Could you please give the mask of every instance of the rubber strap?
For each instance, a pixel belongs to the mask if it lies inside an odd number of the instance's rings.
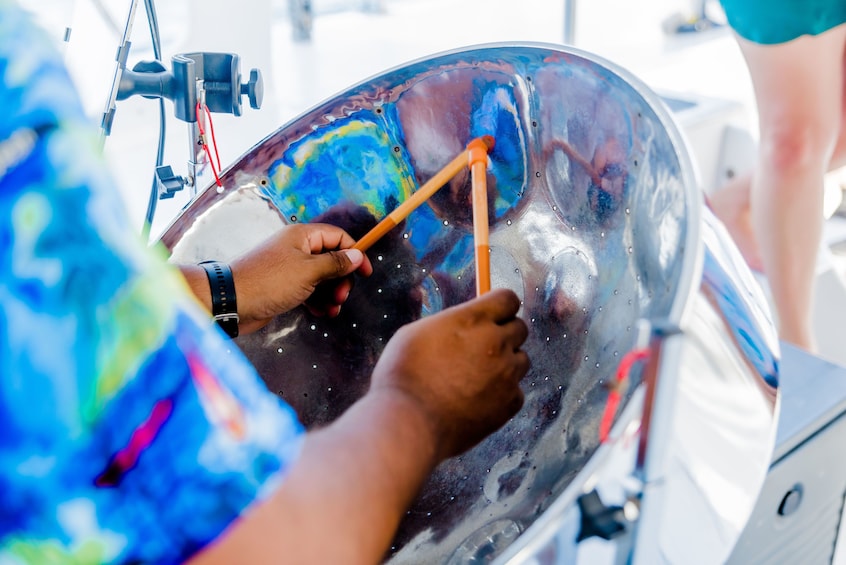
[[[237,313],[237,303],[234,282],[231,270],[227,264],[216,261],[205,261],[200,263],[206,272],[211,290],[212,314],[214,319],[224,332],[231,338],[237,337],[239,333],[239,317]]]

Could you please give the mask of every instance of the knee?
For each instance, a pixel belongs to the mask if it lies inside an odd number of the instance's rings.
[[[800,124],[787,122],[780,124],[762,131],[760,148],[763,165],[769,168],[774,174],[787,175],[818,169],[820,174],[824,173],[837,136],[836,129],[827,124],[822,125],[809,122]]]

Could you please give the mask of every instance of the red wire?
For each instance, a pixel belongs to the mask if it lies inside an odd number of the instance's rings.
[[[212,116],[210,111],[207,105],[204,105],[204,110],[208,118],[209,124],[209,129],[212,143],[217,161],[217,170],[222,172],[222,167],[220,159],[214,131]]]
[[[205,132],[202,124],[201,111],[202,109],[209,116],[210,126],[211,124],[211,117],[207,105],[201,105],[198,100],[196,107],[197,121],[198,130],[201,137],[201,144],[205,152],[217,186],[222,188],[223,186],[220,180],[208,145],[205,140]],[[215,151],[217,151],[216,146],[215,147]],[[219,162],[219,156],[218,158],[218,164]]]
[[[605,443],[608,438],[621,398],[620,392],[623,384],[627,381],[629,372],[634,363],[648,358],[651,351],[647,348],[631,350],[622,357],[615,376],[615,382],[611,384],[606,404],[599,427],[599,438],[601,443]]]
[[[212,172],[215,179],[215,182],[218,187],[223,187],[222,183],[219,177],[216,169],[212,160],[212,156],[208,145],[203,143],[203,147],[207,155]]]

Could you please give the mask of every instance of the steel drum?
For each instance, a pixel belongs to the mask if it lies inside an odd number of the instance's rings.
[[[336,223],[358,238],[481,134],[496,137],[487,172],[492,286],[512,288],[522,299],[521,315],[531,330],[525,347],[534,364],[523,384],[527,402],[519,414],[476,448],[439,466],[404,519],[386,561],[393,563],[485,563],[495,558],[563,563],[580,553],[589,513],[578,505],[584,494],[598,491],[604,504],[637,509],[621,518],[622,550],[642,562],[721,562],[739,535],[766,473],[777,420],[777,342],[766,303],[720,225],[705,210],[685,144],[663,102],[633,76],[603,60],[571,48],[537,44],[496,44],[457,50],[413,62],[363,82],[313,108],[258,143],[221,175],[223,188],[208,187],[161,237],[175,261],[226,260],[257,244],[285,224],[318,221]],[[369,251],[376,273],[359,281],[338,319],[314,318],[303,308],[279,317],[262,331],[236,340],[272,391],[292,405],[308,428],[330,422],[367,391],[370,373],[385,343],[401,325],[474,296],[474,272],[470,175],[462,172]],[[648,345],[649,360],[632,368],[612,437],[600,445],[599,424],[608,399],[608,386],[627,351]]]

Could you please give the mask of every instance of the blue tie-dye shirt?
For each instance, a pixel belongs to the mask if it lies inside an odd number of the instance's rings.
[[[212,323],[160,252],[149,250],[128,226],[117,193],[102,163],[94,127],[88,122],[50,40],[36,30],[29,17],[8,0],[0,0],[0,564],[181,562],[218,535],[254,501],[270,493],[299,451],[303,431],[291,409],[267,392],[251,366]]]

